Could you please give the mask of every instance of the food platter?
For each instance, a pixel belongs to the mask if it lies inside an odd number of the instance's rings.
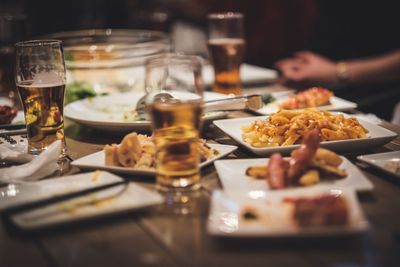
[[[330,99],[330,104],[326,105],[318,106],[318,109],[325,111],[345,111],[357,108],[357,104],[353,102],[334,96],[333,95]],[[276,100],[270,103],[266,104],[260,109],[259,108],[256,112],[259,114],[264,115],[268,115],[277,112],[279,109],[279,104],[288,99],[288,95],[277,94],[276,97],[273,93],[272,95]]]
[[[71,163],[72,165],[80,168],[86,170],[93,170],[97,169],[106,170],[111,172],[127,174],[136,175],[155,176],[155,169],[148,169],[130,168],[118,166],[111,166],[105,165],[105,156],[104,151],[99,151],[76,160]],[[200,164],[200,167],[204,167],[236,150],[237,148],[236,146],[216,144],[206,144],[211,148],[216,150],[220,153],[218,155],[205,161]]]
[[[336,151],[360,151],[388,143],[398,135],[391,131],[379,126],[366,121],[359,120],[362,125],[369,131],[368,136],[365,138],[330,141],[321,142],[321,147],[327,148]],[[269,155],[275,152],[279,152],[285,154],[287,154],[300,145],[277,146],[263,147],[254,147],[243,141],[241,128],[244,126],[250,125],[253,121],[266,118],[266,116],[257,116],[255,117],[250,117],[231,119],[217,120],[213,122],[217,127],[241,145],[255,154],[259,156],[264,156]],[[351,116],[346,114],[345,114],[347,116]]]
[[[114,131],[125,132],[137,130],[148,130],[152,127],[150,121],[144,120],[134,120],[124,119],[124,114],[134,109],[139,99],[143,96],[143,92],[130,92],[128,93],[117,93],[104,96],[98,96],[77,101],[67,104],[64,109],[64,113],[65,117],[78,123],[87,126],[97,129],[107,131]],[[226,117],[227,113],[225,112],[212,112],[204,114],[204,120],[209,121]],[[213,100],[226,98],[226,95],[212,92],[204,92],[204,100]]]
[[[292,237],[329,236],[361,233],[368,229],[368,224],[358,203],[357,198],[353,190],[330,187],[316,187],[293,191],[282,191],[266,192],[262,191],[238,192],[214,191],[212,197],[210,213],[207,226],[207,230],[209,234],[216,236],[236,238],[259,238]],[[300,227],[293,222],[292,215],[292,207],[284,204],[286,198],[294,198],[305,197],[307,198],[320,196],[324,194],[343,197],[346,203],[348,215],[348,223],[344,225],[325,225],[309,227]],[[247,220],[243,215],[243,210],[250,208],[255,211],[258,216]]]
[[[265,179],[256,179],[246,175],[246,169],[251,166],[260,165],[267,165],[269,159],[265,158],[258,158],[256,159],[233,159],[219,160],[214,163],[220,180],[225,191],[233,192],[240,191],[248,192],[257,190],[262,191],[271,191]],[[339,168],[347,171],[347,176],[339,179],[323,179],[318,183],[307,188],[326,186],[341,187],[351,188],[357,191],[369,191],[373,189],[373,185],[358,168],[347,159],[343,157],[341,157],[343,161]],[[284,190],[296,190],[304,187],[292,187]]]

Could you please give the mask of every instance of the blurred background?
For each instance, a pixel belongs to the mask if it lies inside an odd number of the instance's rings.
[[[335,60],[374,56],[400,48],[400,36],[398,28],[400,26],[399,1],[391,0],[369,1],[317,0],[160,0],[34,0],[0,0],[0,14],[18,17],[21,23],[10,30],[6,20],[0,20],[0,46],[24,39],[29,39],[51,33],[83,29],[104,28],[137,29],[151,29],[169,33],[172,37],[175,49],[179,51],[198,54],[207,57],[206,42],[206,17],[208,13],[220,11],[238,11],[244,13],[247,44],[245,62],[264,67],[272,68],[277,60],[290,56],[296,51],[308,49]],[[395,103],[398,99],[400,88],[397,83],[384,85],[385,89],[376,85],[348,90],[337,91],[336,95],[358,102],[361,110],[376,113],[388,119]]]

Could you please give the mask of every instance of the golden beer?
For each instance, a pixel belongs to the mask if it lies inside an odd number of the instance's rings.
[[[180,101],[176,100],[167,103],[155,102],[149,106],[149,112],[152,119],[153,129],[153,136],[157,152],[156,158],[157,178],[157,184],[160,190],[168,191],[168,189],[177,190],[198,189],[200,185],[199,163],[200,159],[197,143],[200,128],[202,109],[200,101]]]
[[[241,90],[240,67],[243,60],[245,48],[245,43],[244,39],[236,38],[217,38],[208,40],[208,47],[215,74],[215,79],[213,89],[214,91],[219,93],[241,95],[242,91]]]
[[[33,154],[38,154],[49,146],[53,142],[56,140],[62,140],[62,154],[66,153],[65,152],[64,123],[63,114],[63,109],[65,84],[42,84],[36,85],[28,81],[24,81],[17,85],[18,90],[20,95],[24,110],[27,130],[28,142],[28,151]]]

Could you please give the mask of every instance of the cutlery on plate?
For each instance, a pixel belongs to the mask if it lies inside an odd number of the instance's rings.
[[[224,99],[212,100],[204,102],[204,112],[218,111],[225,110],[257,110],[263,107],[262,95],[247,95],[249,96],[244,96],[232,97]]]
[[[25,128],[21,129],[11,130],[1,129],[0,130],[0,137],[3,136],[9,136],[18,135],[22,135],[27,133],[27,129]]]
[[[263,107],[263,99],[261,95],[247,95],[249,96],[228,97],[228,98],[212,100],[204,101],[204,112],[218,111],[229,110],[257,110]],[[147,119],[147,115],[145,101],[145,96],[139,99],[136,106],[136,110],[138,114],[141,118]],[[171,99],[174,97],[168,93],[161,93],[154,96],[154,98],[158,98]]]
[[[12,124],[4,124],[0,125],[0,130],[14,130],[26,128],[26,125],[24,124],[14,124],[10,123]]]

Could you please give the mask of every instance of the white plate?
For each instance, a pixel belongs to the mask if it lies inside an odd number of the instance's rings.
[[[247,192],[255,190],[261,190],[265,191],[270,190],[265,179],[256,179],[246,175],[246,169],[251,166],[267,165],[269,159],[261,158],[257,159],[243,159],[221,160],[214,162],[220,180],[225,191],[233,192],[236,191],[243,191]],[[320,183],[309,187],[317,187],[329,185],[335,187],[351,188],[358,191],[368,191],[373,189],[373,185],[357,167],[344,157],[341,157],[343,161],[339,168],[345,170],[349,176],[335,180],[331,179],[326,180],[322,179]],[[288,190],[297,190],[305,187],[288,188]]]
[[[368,137],[360,139],[353,139],[334,141],[329,141],[321,142],[321,146],[336,151],[360,151],[378,146],[383,145],[389,142],[397,136],[397,134],[391,131],[377,125],[375,125],[365,121],[359,120],[364,127],[369,130]],[[257,117],[250,117],[234,119],[217,120],[213,122],[215,125],[237,142],[259,156],[265,156],[277,152],[287,154],[300,145],[279,146],[259,148],[253,147],[242,140],[242,134],[241,127],[246,126],[258,119],[265,119],[267,116],[259,116]]]
[[[28,204],[46,199],[50,199],[54,197],[103,186],[124,181],[120,177],[105,171],[93,172],[47,179],[35,182],[20,184],[10,184],[7,186],[0,188],[0,211],[9,208],[13,208],[21,205]]]
[[[329,105],[319,106],[318,109],[325,111],[344,111],[353,109],[357,108],[357,104],[338,97],[333,96],[330,100],[330,104]],[[286,100],[289,97],[286,95],[287,96],[280,97],[276,96],[276,101],[270,103],[266,105],[262,108],[256,111],[260,114],[267,115],[277,112],[279,109],[279,104]]]
[[[72,165],[80,168],[89,170],[98,169],[106,170],[114,172],[134,175],[138,175],[155,176],[155,169],[138,169],[122,167],[114,166],[109,166],[105,165],[105,159],[104,150],[97,152],[78,159],[72,162]],[[216,160],[226,156],[237,149],[236,146],[216,144],[206,144],[220,152],[219,155],[213,158],[207,160],[201,163],[199,167],[203,167],[211,163]]]
[[[124,120],[124,112],[134,109],[139,99],[143,96],[143,92],[131,92],[127,93],[117,93],[104,96],[99,96],[91,98],[88,98],[70,103],[64,107],[64,113],[65,117],[81,124],[102,130],[107,130],[124,132],[138,130],[146,130],[150,129],[151,125],[150,121],[130,121]],[[204,119],[207,121],[224,118],[228,114],[225,112],[212,112],[205,114]],[[204,100],[209,100],[222,99],[227,97],[226,95],[212,92],[204,92]]]
[[[28,230],[36,229],[64,223],[96,218],[139,209],[153,205],[159,204],[163,202],[162,196],[156,192],[151,191],[140,186],[132,182],[126,184],[120,185],[83,196],[68,200],[51,204],[19,213],[10,217],[12,221],[21,228]]]
[[[246,64],[242,64],[240,71],[241,79],[243,84],[246,85],[265,83],[271,82],[275,80],[278,76],[277,71],[252,65]],[[214,81],[214,71],[212,66],[208,65],[203,68],[203,78],[204,82],[207,86],[211,86]]]
[[[312,188],[305,190],[287,191],[261,192],[257,191],[248,193],[238,192],[232,193],[220,191],[216,191],[213,193],[210,213],[207,228],[208,232],[212,235],[227,237],[251,237],[255,238],[266,237],[294,237],[317,236],[334,236],[340,234],[351,234],[360,233],[368,229],[368,223],[363,214],[356,197],[354,191],[347,189]],[[313,197],[325,194],[343,195],[347,203],[349,214],[349,224],[342,226],[298,227],[292,222],[291,211],[290,207],[282,204],[282,199],[289,197]],[[254,207],[263,219],[245,220],[241,217],[243,208],[249,206]]]
[[[382,170],[386,172],[396,176],[400,178],[400,151],[392,151],[394,152],[376,153],[377,154],[362,155],[357,157],[360,161],[364,162]],[[390,164],[396,164],[397,168],[398,171],[396,172],[391,168],[386,165],[390,162],[394,162]]]

